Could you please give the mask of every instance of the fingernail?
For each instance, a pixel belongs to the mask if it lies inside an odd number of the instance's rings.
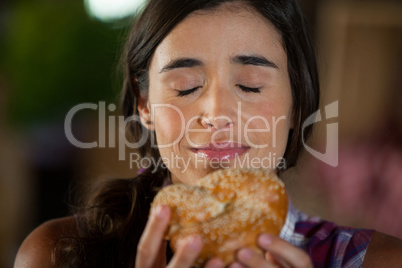
[[[154,212],[154,214],[156,217],[161,219],[166,217],[166,208],[164,206],[160,205],[158,206],[157,206]]]
[[[221,259],[215,258],[217,259],[214,259],[210,261],[212,263],[209,263],[210,266],[214,268],[222,268],[224,267],[224,263]]]
[[[190,236],[186,238],[185,238],[184,242],[187,247],[193,250],[197,250],[201,249],[202,245],[202,242],[200,237],[196,236]]]
[[[238,263],[234,262],[236,263],[232,263],[230,266],[230,268],[243,268],[243,266]]]
[[[264,234],[260,236],[258,240],[261,245],[261,246],[268,247],[272,242],[272,237],[270,235]]]
[[[241,249],[238,254],[238,256],[241,261],[245,261],[249,260],[252,256],[253,253],[252,250],[248,249]]]

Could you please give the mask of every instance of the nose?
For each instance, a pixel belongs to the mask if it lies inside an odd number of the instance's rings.
[[[219,130],[219,129],[232,128],[234,124],[234,118],[236,118],[236,106],[237,108],[236,100],[229,88],[222,86],[215,86],[209,88],[208,93],[205,97],[203,105],[203,113],[201,123],[203,127],[209,129],[209,128]]]
[[[234,124],[231,118],[227,116],[221,115],[223,116],[209,117],[202,117],[201,122],[202,126],[205,128],[213,128],[217,130],[222,129],[230,128],[233,127],[233,123]]]

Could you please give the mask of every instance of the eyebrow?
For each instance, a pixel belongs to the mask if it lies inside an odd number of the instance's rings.
[[[182,68],[189,68],[199,66],[203,66],[203,63],[199,60],[191,58],[181,58],[173,60],[166,65],[161,69],[160,73],[168,71],[173,69]]]
[[[269,60],[262,56],[258,55],[240,55],[231,59],[232,63],[244,65],[253,65],[258,66],[269,67],[279,69],[279,67],[273,62]]]
[[[273,62],[260,55],[238,55],[231,59],[232,63],[244,65],[250,65],[268,67],[279,69],[279,67]],[[204,65],[202,61],[192,58],[179,58],[174,60],[173,60],[163,67],[159,73],[161,73],[180,68],[188,68],[202,66]]]

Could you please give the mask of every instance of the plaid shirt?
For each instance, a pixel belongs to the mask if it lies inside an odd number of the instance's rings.
[[[297,210],[290,204],[286,222],[281,232],[280,237],[294,245],[303,249],[309,254],[313,263],[314,267],[330,267],[334,268],[343,267],[361,267],[373,232],[372,230],[356,229],[338,226],[333,223],[321,220],[317,217],[309,217]]]

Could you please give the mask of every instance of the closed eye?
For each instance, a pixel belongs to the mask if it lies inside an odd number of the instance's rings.
[[[189,95],[193,93],[201,87],[199,86],[197,87],[195,87],[191,89],[185,90],[176,90],[178,91],[178,95],[179,97],[183,97]]]
[[[178,91],[178,95],[179,97],[183,97],[189,95],[193,93],[201,87],[199,86],[191,89],[185,90],[176,90]],[[260,88],[256,87],[258,88],[247,87],[242,85],[238,85],[239,88],[243,91],[249,93],[261,93]]]
[[[249,93],[249,92],[254,93],[261,93],[260,88],[255,88],[247,87],[242,85],[238,85],[239,88],[243,91]]]

